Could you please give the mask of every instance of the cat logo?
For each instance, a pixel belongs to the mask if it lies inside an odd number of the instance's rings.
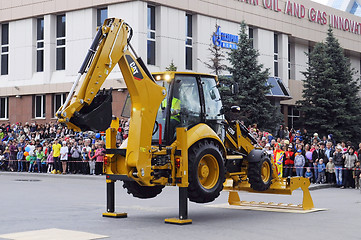
[[[233,136],[235,133],[235,131],[230,127],[229,126],[228,130]]]
[[[137,65],[132,58],[128,55],[126,55],[126,58],[129,64],[129,66],[135,79],[140,81],[143,79],[142,72],[141,74],[140,70]]]
[[[131,62],[130,65],[133,75],[134,75],[139,72],[135,63],[136,62]]]

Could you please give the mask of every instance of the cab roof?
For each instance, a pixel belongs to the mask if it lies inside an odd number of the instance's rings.
[[[187,72],[171,71],[165,71],[161,72],[153,72],[152,75],[168,75],[172,78],[170,79],[174,78],[174,75],[195,75],[206,76],[213,77],[217,79],[217,76],[212,74],[203,73],[193,72]]]

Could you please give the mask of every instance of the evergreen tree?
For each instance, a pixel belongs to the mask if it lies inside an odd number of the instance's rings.
[[[218,76],[219,75],[224,71],[226,70],[226,65],[225,65],[221,63],[225,60],[225,56],[223,51],[221,47],[211,43],[208,48],[208,50],[210,53],[209,61],[207,62],[203,62],[199,59],[202,63],[206,65],[206,67],[210,69],[212,73]],[[211,38],[211,42],[218,28],[218,27],[217,23],[215,26],[216,30],[212,35]]]
[[[312,51],[308,55],[309,59],[308,63],[308,67],[304,73],[305,79],[303,83],[304,88],[303,93],[303,100],[296,102],[301,105],[300,109],[303,113],[302,122],[304,123],[304,127],[309,131],[313,133],[318,132],[321,136],[328,133],[328,131],[336,126],[334,121],[332,121],[332,114],[327,110],[331,110],[333,105],[335,105],[335,100],[333,97],[338,92],[334,85],[338,82],[333,78],[331,78],[333,71],[330,65],[330,60],[326,52],[326,45],[323,43],[317,43]],[[324,90],[329,86],[329,92]]]
[[[280,113],[279,109],[271,104],[270,100],[266,98],[266,95],[272,86],[268,86],[266,83],[269,76],[268,69],[263,70],[263,65],[258,63],[257,58],[259,55],[258,51],[254,49],[246,31],[246,25],[244,21],[240,25],[239,41],[237,44],[237,49],[231,49],[228,59],[231,66],[226,69],[231,73],[231,78],[220,78],[221,85],[220,90],[223,103],[227,106],[238,105],[241,109],[240,113],[231,117],[233,118],[240,119],[244,121],[246,125],[250,124],[257,123],[260,128],[270,130],[274,130],[280,121]],[[230,86],[236,86],[239,90],[239,94],[234,94],[234,91],[230,91]]]
[[[332,133],[337,141],[348,140],[355,142],[360,141],[359,130],[361,126],[361,121],[358,116],[361,112],[358,107],[360,103],[360,99],[357,94],[359,89],[357,81],[353,79],[354,71],[351,67],[349,59],[345,57],[343,50],[338,41],[334,36],[331,28],[329,28],[325,43],[318,43],[309,55],[308,69],[303,73],[305,77],[303,95],[304,100],[299,101],[300,109],[303,113],[303,121],[306,128],[312,132],[317,132],[323,135]]]
[[[166,67],[166,71],[177,71],[177,66],[175,66],[173,61],[173,59],[168,67]]]
[[[337,125],[334,128],[329,130],[332,134],[333,131],[340,140],[350,140],[353,142],[359,142],[361,138],[360,134],[361,120],[359,117],[361,113],[360,107],[360,99],[358,95],[358,92],[360,88],[357,82],[360,79],[354,79],[355,70],[351,68],[350,60],[344,55],[344,52],[338,41],[334,36],[331,27],[329,27],[326,40],[326,53],[329,57],[330,65],[333,70],[332,77],[336,79],[338,92],[333,96],[336,100],[336,106],[333,107],[331,113]],[[329,91],[329,87],[327,86],[327,91]]]

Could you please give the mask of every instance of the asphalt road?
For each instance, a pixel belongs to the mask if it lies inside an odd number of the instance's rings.
[[[328,188],[311,191],[315,207],[329,210],[304,214],[256,211],[207,207],[203,204],[189,203],[189,218],[193,219],[193,224],[182,226],[164,224],[164,218],[177,217],[178,211],[178,190],[174,187],[166,187],[158,197],[147,200],[136,199],[126,193],[121,182],[116,182],[116,211],[121,212],[128,212],[128,218],[122,219],[103,218],[101,214],[105,211],[106,202],[105,193],[105,178],[100,176],[31,174],[25,173],[8,173],[0,172],[0,235],[21,232],[54,228],[86,232],[108,236],[106,239],[155,239],[159,240],[180,239],[257,239],[277,240],[290,239],[338,239],[357,240],[361,239],[361,190]],[[248,193],[240,192],[241,199],[246,200],[298,203],[302,203],[302,192],[298,190],[291,196],[286,196]],[[214,202],[208,205],[227,203],[228,193],[222,192],[221,196]]]

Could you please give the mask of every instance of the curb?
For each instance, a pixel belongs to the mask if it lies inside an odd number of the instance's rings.
[[[310,191],[329,188],[334,188],[334,185],[332,184],[311,184],[309,188]]]
[[[106,180],[105,175],[92,175],[72,174],[58,174],[42,173],[38,173],[18,172],[9,172],[1,171],[0,174],[0,176],[4,175],[28,178],[37,178],[41,177],[50,178],[58,178],[77,179],[96,180]]]

